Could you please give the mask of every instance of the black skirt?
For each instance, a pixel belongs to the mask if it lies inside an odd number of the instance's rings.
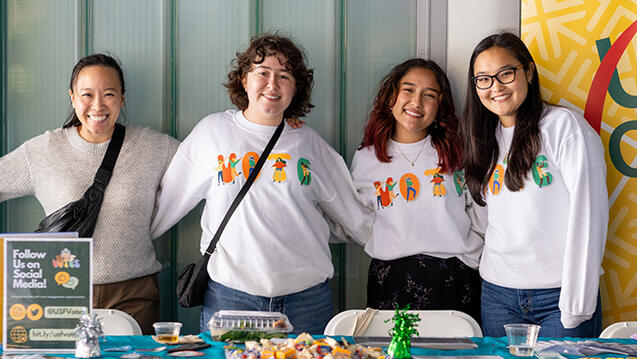
[[[466,265],[456,257],[446,259],[420,254],[388,261],[372,259],[368,274],[367,297],[367,306],[376,309],[394,310],[397,306],[402,309],[409,303],[410,309],[419,310],[458,310],[471,315],[480,325],[480,307],[481,279],[478,271]]]

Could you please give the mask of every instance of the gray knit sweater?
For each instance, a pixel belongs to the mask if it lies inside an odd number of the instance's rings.
[[[159,188],[162,177],[180,143],[170,136],[145,128],[127,126],[125,139],[114,169],[113,175],[107,188],[94,233],[94,247],[93,278],[94,284],[112,283],[140,277],[161,271],[161,264],[157,261],[149,230],[155,204],[155,195]],[[110,141],[98,144],[89,143],[80,137],[75,127],[48,131],[26,142],[12,152],[0,158],[0,201],[28,195],[35,195],[48,215],[72,201],[78,200],[92,183],[96,172],[100,165]]]

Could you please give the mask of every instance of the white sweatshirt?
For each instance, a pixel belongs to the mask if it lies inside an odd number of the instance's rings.
[[[504,184],[504,173],[506,165],[503,161],[512,141],[514,127],[498,127],[496,135],[500,149],[498,163],[489,183],[486,197],[488,208],[488,225],[480,268],[481,277],[490,282],[505,287],[525,289],[554,288],[562,287],[559,305],[561,312],[561,321],[565,328],[573,328],[591,317],[596,308],[601,265],[606,239],[609,207],[606,183],[606,167],[604,159],[604,149],[599,136],[579,114],[565,108],[549,106],[540,122],[541,150],[522,190],[515,192],[509,191]]]
[[[332,221],[342,226],[349,236],[364,242],[370,237],[372,214],[359,202],[347,168],[342,158],[314,131],[306,126],[300,129],[292,129],[287,124],[256,180],[230,219],[208,264],[209,277],[223,285],[255,295],[270,297],[296,293],[323,282],[334,274],[328,242]],[[256,163],[276,127],[260,125],[248,121],[239,110],[230,110],[206,116],[193,130],[180,146],[162,181],[162,189],[158,196],[158,211],[152,225],[153,237],[159,236],[175,224],[204,198],[206,202],[201,219],[202,235],[200,248],[203,253],[207,248],[228,208],[247,179],[251,163]]]
[[[465,187],[462,171],[451,173],[439,173],[438,156],[429,136],[417,143],[405,144],[390,140],[387,149],[392,161],[387,163],[381,162],[377,159],[373,145],[359,150],[354,155],[351,170],[355,185],[366,206],[376,210],[376,219],[373,226],[373,237],[365,246],[365,250],[371,257],[383,260],[391,260],[417,254],[425,254],[441,258],[457,257],[470,267],[477,269],[484,240],[477,232],[484,233],[486,212],[480,217],[474,210],[487,211],[482,207],[474,206],[471,197]]]

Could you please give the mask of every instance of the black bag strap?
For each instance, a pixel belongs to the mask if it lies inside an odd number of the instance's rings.
[[[258,175],[272,149],[280,136],[285,124],[285,120],[283,120],[278,126],[273,134],[256,164],[252,172],[229,208],[225,216],[219,225],[219,226],[204,255],[209,257],[212,253],[225,227],[231,216],[251,186]]]
[[[103,192],[111,179],[115,164],[123,143],[125,135],[125,128],[122,124],[116,123],[112,137],[102,162],[95,176],[94,182],[94,186]]]

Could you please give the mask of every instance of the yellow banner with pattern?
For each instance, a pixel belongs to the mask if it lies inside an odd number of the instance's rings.
[[[607,183],[610,201],[609,231],[603,265],[605,272],[600,283],[604,321],[604,326],[619,321],[637,320],[637,130],[637,91],[637,41],[633,41],[637,28],[637,0],[527,0],[521,2],[521,35],[534,57],[541,80],[543,98],[551,103],[563,105],[581,112],[599,133],[605,145],[608,172]]]

